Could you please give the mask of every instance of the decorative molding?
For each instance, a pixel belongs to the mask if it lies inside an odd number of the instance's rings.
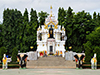
[[[59,47],[59,44],[58,45]]]
[[[48,27],[49,26],[44,23],[45,27],[43,28],[47,29]]]
[[[58,22],[55,26],[54,24],[55,29],[59,28],[58,27],[57,28]]]
[[[51,22],[55,27],[55,23],[51,21],[46,25],[48,26]]]
[[[38,28],[37,31],[41,30],[41,28]]]
[[[56,25],[52,20],[46,25],[44,22],[45,27],[43,28],[47,29],[49,24],[53,24],[55,29],[59,28],[58,27],[58,22]]]
[[[43,45],[44,47],[44,44]]]

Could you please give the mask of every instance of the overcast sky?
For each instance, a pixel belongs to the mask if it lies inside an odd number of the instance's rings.
[[[34,9],[38,11],[36,12],[43,11],[48,12],[49,14],[50,10],[50,6],[52,5],[53,9],[52,9],[54,14],[56,17],[57,19],[58,9],[59,7],[63,7],[66,11],[67,10],[69,6],[73,9],[73,11],[77,13],[79,11],[85,10],[86,12],[90,12],[91,15],[95,10],[97,13],[100,12],[100,0],[0,0],[0,20],[2,23],[3,19],[3,13],[4,9],[8,8],[13,9],[17,8],[19,10],[23,13],[25,9],[25,7],[26,9],[27,7],[29,14],[32,7]]]

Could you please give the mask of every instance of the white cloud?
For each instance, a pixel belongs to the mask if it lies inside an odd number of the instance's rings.
[[[30,14],[31,7],[32,8],[38,11],[38,12],[41,11],[45,11],[49,13],[50,11],[50,5],[54,6],[53,7],[53,12],[57,17],[57,12],[59,7],[64,7],[64,9],[68,9],[69,5],[72,9],[73,7],[74,12],[76,12],[84,10],[90,12],[90,13],[94,11],[99,12],[100,11],[99,7],[100,9],[99,5],[100,7],[100,1],[98,0],[0,0],[0,21],[2,21],[3,13],[4,8],[9,8],[13,9],[17,8],[19,10],[23,13],[26,7],[28,10]]]

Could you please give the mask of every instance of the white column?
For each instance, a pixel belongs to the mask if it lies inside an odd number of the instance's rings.
[[[56,49],[57,45],[55,41],[56,46],[55,47],[55,52],[56,54]]]
[[[45,42],[47,39],[47,33],[45,33]]]
[[[38,52],[38,58],[40,55],[38,50]]]
[[[62,51],[62,57],[64,57],[64,51]]]
[[[55,40],[57,40],[57,31],[55,34]]]
[[[53,44],[53,54],[55,52],[54,49],[55,45],[54,47],[54,41]]]
[[[47,54],[49,54],[49,41],[48,44],[48,49]]]

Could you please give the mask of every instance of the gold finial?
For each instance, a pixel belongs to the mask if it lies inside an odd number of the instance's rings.
[[[52,18],[52,6],[50,6],[51,11],[50,15]]]
[[[37,31],[41,30],[40,25],[38,29],[37,30]]]
[[[64,26],[62,26],[62,30],[64,30]]]
[[[50,15],[52,18],[52,13]],[[51,10],[51,12],[52,12],[52,11]]]
[[[50,9],[52,9],[52,6],[50,6]]]

